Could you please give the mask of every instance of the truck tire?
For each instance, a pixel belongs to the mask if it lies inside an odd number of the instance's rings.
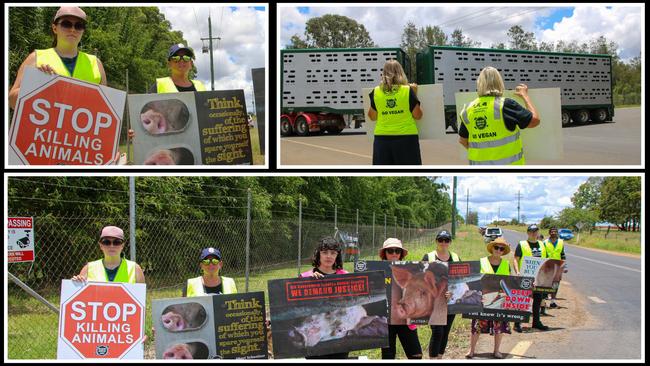
[[[450,113],[445,113],[445,131],[448,127],[452,127],[452,129],[454,133],[458,133],[458,124],[457,115],[454,111]]]
[[[579,125],[583,125],[587,123],[589,120],[589,112],[584,109],[583,109],[575,111],[572,115],[573,122]]]
[[[309,134],[309,124],[307,120],[303,115],[297,117],[295,125],[295,129],[297,134],[301,136],[308,136]]]
[[[343,130],[343,128],[336,127],[332,127],[328,129],[328,134],[336,135],[340,134]]]
[[[570,125],[571,123],[571,118],[570,114],[567,110],[563,110],[561,111],[562,127],[566,127]]]
[[[293,130],[288,117],[283,117],[281,118],[280,127],[280,131],[282,136],[289,136],[293,133],[292,129]]]
[[[605,122],[608,118],[608,113],[606,109],[598,109],[591,111],[591,119],[593,122],[600,123]]]

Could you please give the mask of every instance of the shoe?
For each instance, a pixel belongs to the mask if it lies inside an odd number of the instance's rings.
[[[493,354],[494,358],[498,359],[502,359],[504,358],[503,354],[499,352],[496,352]]]
[[[544,325],[540,322],[540,323],[533,324],[532,328],[539,329],[537,330],[545,331],[549,330],[549,327]]]
[[[550,304],[550,308],[558,308],[558,305],[554,302],[553,302]]]
[[[514,331],[518,333],[522,333],[522,329],[520,324],[519,323],[515,323],[514,328],[513,326]]]

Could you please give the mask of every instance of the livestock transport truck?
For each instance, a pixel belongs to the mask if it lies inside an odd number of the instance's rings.
[[[443,46],[430,46],[416,55],[417,84],[442,83],[445,109],[445,126],[457,132],[458,125],[455,106],[455,92],[476,92],[476,80],[483,67],[492,66],[500,70],[506,89],[513,89],[520,83],[525,83],[530,88],[561,88],[562,127],[573,124],[585,124],[590,120],[594,122],[611,121],[614,115],[614,108],[612,98],[612,64],[610,55],[598,55],[470,48],[463,48]]]
[[[337,134],[354,122],[354,128],[359,128],[364,121],[362,88],[372,88],[379,84],[381,72],[386,61],[394,59],[401,63],[409,77],[410,62],[406,53],[398,48],[357,48],[353,49],[301,49],[281,50],[281,106],[280,127],[281,135],[286,136],[294,134],[305,136],[314,133],[327,132],[331,134]]]

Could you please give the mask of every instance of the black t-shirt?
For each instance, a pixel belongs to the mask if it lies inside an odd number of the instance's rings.
[[[454,261],[450,253],[449,255],[449,259],[446,261],[444,261],[437,256],[433,259],[436,260],[443,262],[452,262]],[[424,261],[428,262],[429,260],[428,253],[423,256],[422,261]],[[461,260],[460,258],[459,256],[459,260]]]
[[[541,257],[541,246],[540,246],[538,241],[532,242],[528,241],[528,243],[531,249],[532,255],[534,257]],[[515,251],[515,255],[513,256],[521,258],[522,256],[522,251],[521,246],[522,245],[518,244]]]
[[[60,58],[65,67],[67,68],[71,76],[72,75],[73,75],[76,64],[77,59],[78,57],[78,53],[77,55],[71,58],[61,57]]]
[[[337,273],[325,273],[318,269],[319,268],[314,268],[313,272],[317,272],[325,276],[335,275]]]
[[[532,112],[526,109],[514,100],[509,98],[505,98],[503,108],[503,118],[506,128],[510,131],[514,131],[517,125],[521,130],[527,128],[532,118]],[[460,123],[460,127],[458,133],[461,138],[469,138],[469,132],[464,123]]]
[[[116,275],[120,267],[121,266],[118,266],[113,269],[109,269],[105,267],[105,271],[109,282],[113,282]]]
[[[193,83],[192,84],[192,85],[188,87],[185,87],[174,84],[178,91],[178,92],[197,91]],[[149,93],[157,93],[157,85],[155,82],[154,85],[150,88]]]
[[[223,294],[223,283],[220,283],[220,284],[214,287],[210,287],[203,285],[203,289],[206,294]],[[183,289],[182,297],[186,297],[187,295],[187,287],[186,285]]]
[[[501,264],[495,265],[491,263],[490,264],[492,267],[494,273],[497,273],[498,269],[500,265]]]
[[[409,108],[412,113],[414,109],[420,102],[417,96],[413,90],[413,89],[409,88]],[[370,92],[369,96],[371,104],[371,108],[373,108],[376,112],[377,108],[374,99],[374,89]]]

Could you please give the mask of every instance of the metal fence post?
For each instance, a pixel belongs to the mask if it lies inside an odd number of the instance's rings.
[[[397,219],[395,215],[394,218],[394,236],[397,237]]]
[[[334,229],[335,231],[338,230],[337,223],[337,205],[335,205],[334,216]]]
[[[358,239],[359,233],[359,229],[358,231],[359,223],[359,209],[356,209],[356,235]]]
[[[374,250],[375,240],[375,212],[373,212],[372,229],[372,247]]]
[[[135,198],[135,177],[130,175],[129,180],[129,187],[130,191],[129,198],[129,216],[130,226],[129,231],[130,253],[130,260],[136,262],[136,237],[135,233],[136,229],[136,221]]]
[[[19,286],[29,294],[45,305],[51,310],[59,315],[59,309],[37,293],[37,292],[31,289],[31,288],[21,281],[11,273],[7,271],[8,278],[12,281]]]
[[[387,238],[387,217],[385,213],[384,215],[384,240],[388,239]]]
[[[250,187],[247,191],[247,218],[246,241],[246,253],[245,276],[245,292],[248,292],[249,286],[249,278],[250,256],[250,235],[251,213],[251,191]]]
[[[302,232],[302,202],[300,198],[299,200],[299,204],[298,225],[298,256],[297,263],[298,275],[300,275],[301,271],[301,246],[302,240],[301,236]]]

